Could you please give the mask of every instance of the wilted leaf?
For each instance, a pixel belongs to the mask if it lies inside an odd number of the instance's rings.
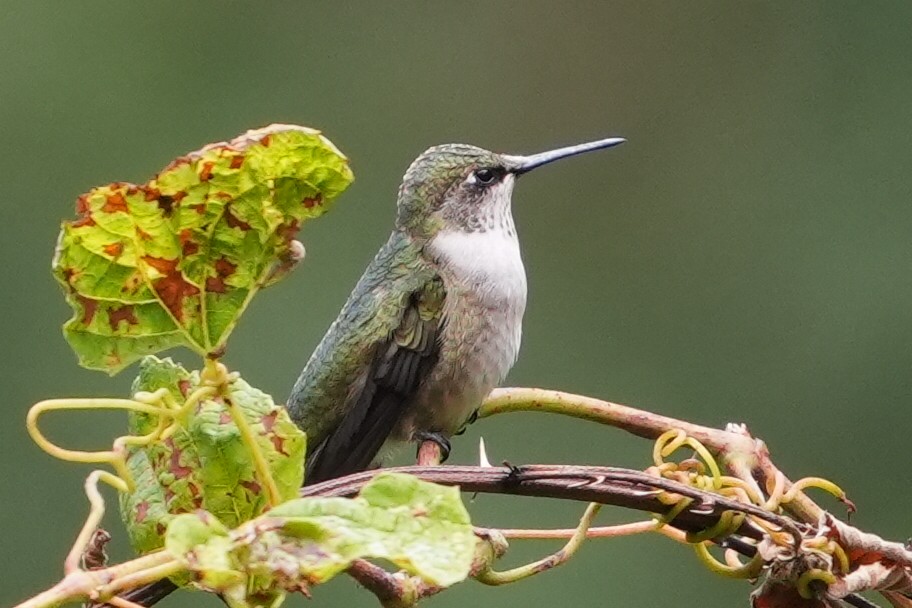
[[[821,531],[830,539],[840,544],[845,550],[851,565],[851,572],[838,576],[836,582],[830,585],[827,590],[828,596],[835,599],[841,599],[852,593],[878,591],[896,608],[912,608],[912,572],[907,565],[912,561],[912,554],[907,545],[886,540],[875,534],[864,532],[855,527],[840,521],[828,513],[823,513],[818,524]]]
[[[305,589],[308,584],[322,583],[347,568],[357,558],[375,558],[387,560],[434,585],[447,586],[463,580],[469,573],[477,539],[457,489],[435,485],[404,474],[382,473],[367,484],[357,498],[303,498],[285,502],[259,518],[241,526],[225,536],[219,532],[200,542],[199,528],[206,527],[204,520],[188,525],[175,518],[168,530],[167,549],[185,562],[207,589],[221,592],[236,606],[262,605],[264,601],[280,601],[282,592]],[[217,578],[226,581],[222,587],[210,583]],[[184,515],[180,519],[206,517],[199,515]]]
[[[322,214],[353,179],[345,157],[319,131],[292,125],[274,125],[246,133],[230,142],[215,143],[177,159],[147,184],[114,183],[91,190],[77,199],[78,220],[63,223],[53,264],[54,274],[64,287],[75,314],[63,327],[67,338],[83,366],[115,372],[143,356],[182,344],[202,354],[219,351],[256,290],[279,279],[301,255],[300,244],[293,240],[301,223]]]
[[[162,547],[164,531],[174,515],[204,509],[230,529],[264,512],[268,495],[257,480],[252,459],[223,402],[217,399],[201,402],[172,436],[145,447],[131,447],[126,464],[137,483],[135,492],[121,494],[121,511],[135,549],[143,553]],[[259,447],[265,456],[283,499],[295,498],[302,482],[305,439],[303,433],[290,421],[284,408],[275,405],[270,397],[238,378],[231,383],[228,396],[238,406],[256,435]],[[168,388],[179,404],[199,386],[199,377],[166,359],[147,357],[142,363],[139,376],[134,384],[134,392]],[[131,412],[129,426],[130,434],[142,435],[152,431],[157,423],[156,417]]]

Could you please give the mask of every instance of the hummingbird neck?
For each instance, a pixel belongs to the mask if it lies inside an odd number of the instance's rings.
[[[468,232],[444,230],[437,234],[424,249],[425,257],[440,270],[448,290],[456,288],[454,294],[471,293],[471,298],[481,305],[499,310],[506,306],[524,306],[526,290],[526,278],[519,245],[515,230],[510,227],[496,226],[492,229]]]

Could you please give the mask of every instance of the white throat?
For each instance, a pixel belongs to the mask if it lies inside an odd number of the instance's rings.
[[[455,280],[488,299],[508,300],[524,308],[527,287],[525,273],[516,232],[511,222],[509,226],[499,226],[485,231],[469,232],[458,230],[439,232],[429,244],[430,250],[442,266]]]

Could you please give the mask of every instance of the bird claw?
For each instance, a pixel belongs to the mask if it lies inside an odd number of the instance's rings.
[[[451,444],[447,436],[439,432],[421,431],[415,432],[413,438],[418,444],[418,451],[420,454],[421,444],[426,441],[430,441],[434,443],[439,447],[441,454],[440,459],[440,463],[444,462],[448,459],[451,449]]]
[[[477,409],[475,409],[466,420],[458,431],[453,435],[463,435],[466,431],[468,427],[476,422],[478,418],[479,414]]]

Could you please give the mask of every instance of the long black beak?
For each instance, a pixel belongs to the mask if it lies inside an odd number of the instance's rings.
[[[518,156],[506,155],[502,156],[510,163],[512,173],[520,175],[546,164],[562,159],[592,151],[610,148],[625,143],[627,139],[614,137],[557,149],[527,156]]]

